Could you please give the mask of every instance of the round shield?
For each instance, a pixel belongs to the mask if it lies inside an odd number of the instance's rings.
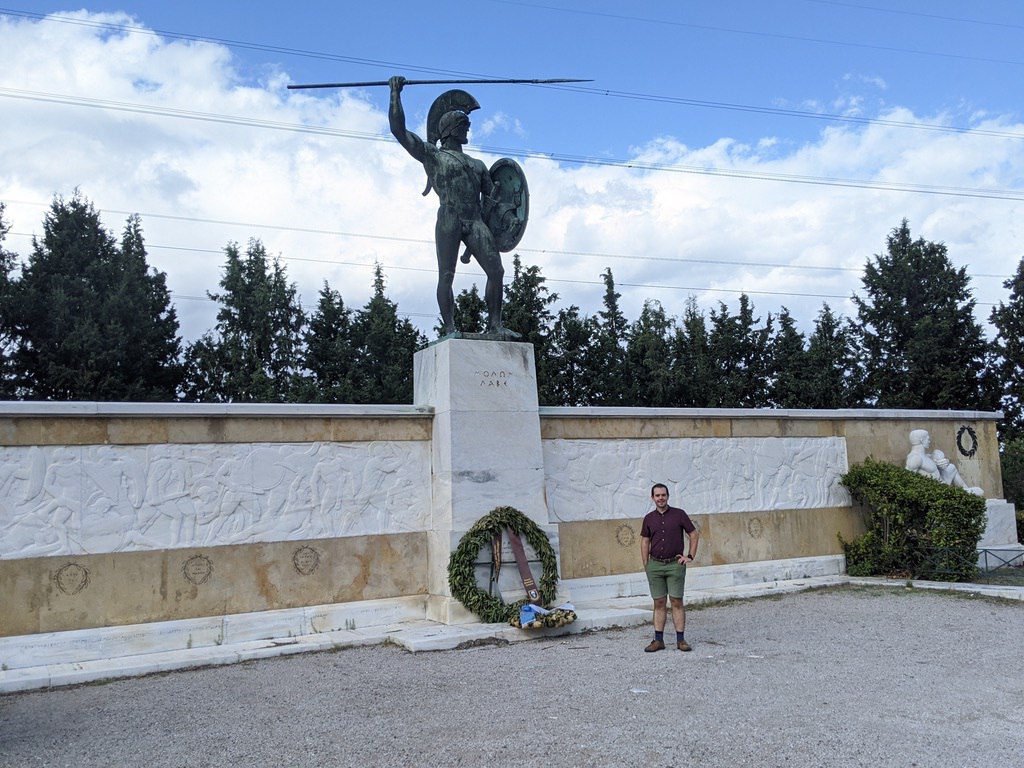
[[[443,93],[435,99],[430,108],[427,119],[427,140],[429,144],[435,144],[440,140],[439,127],[440,119],[445,113],[455,110],[461,111],[467,114],[480,107],[476,99],[466,91],[459,89],[453,89]]]
[[[529,213],[529,195],[526,177],[522,168],[513,159],[501,158],[494,163],[490,169],[489,174],[495,185],[493,197],[496,201],[485,216],[485,222],[494,237],[498,250],[502,252],[509,252],[518,245],[525,231]]]

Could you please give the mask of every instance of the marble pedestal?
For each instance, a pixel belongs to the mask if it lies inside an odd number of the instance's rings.
[[[1014,505],[1002,499],[987,499],[986,504],[986,528],[977,546],[979,551],[979,567],[985,570],[993,570],[1009,564],[1020,566],[1024,560],[1024,546],[1018,540]]]
[[[556,547],[557,528],[549,524],[544,492],[544,470],[534,356],[531,344],[450,337],[429,346],[414,356],[414,404],[434,408],[432,436],[432,521],[428,552],[428,619],[448,624],[465,623],[479,620],[450,595],[446,568],[451,553],[472,524],[498,506],[513,506],[544,529]]]

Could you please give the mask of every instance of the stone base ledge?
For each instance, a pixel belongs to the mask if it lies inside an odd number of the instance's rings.
[[[8,672],[30,667],[59,664],[86,664],[114,659],[124,660],[136,656],[241,646],[247,643],[272,642],[286,644],[298,637],[314,636],[341,630],[358,631],[425,619],[426,596],[403,597],[160,622],[5,637],[0,639],[0,669]]]
[[[825,556],[764,561],[713,566],[695,566],[687,569],[686,592],[688,599],[695,591],[727,588],[817,577],[837,576],[845,574],[845,558],[842,554]],[[559,584],[570,596],[574,603],[592,603],[630,597],[641,597],[649,601],[649,589],[646,575],[642,572],[617,575],[564,580]]]
[[[520,630],[505,624],[471,624],[448,626],[417,618],[388,624],[337,630],[299,636],[274,638],[75,662],[43,663],[44,659],[38,657],[36,666],[0,670],[0,694],[166,672],[203,666],[235,663],[311,651],[324,651],[356,646],[391,643],[412,652],[456,649],[478,645],[501,644],[603,629],[643,626],[650,623],[652,615],[650,597],[642,596],[621,597],[595,604],[576,602],[577,621],[565,627],[534,630]],[[687,601],[691,606],[790,593],[811,589],[847,585],[929,589],[964,592],[974,595],[1024,601],[1024,588],[977,584],[894,580],[878,578],[853,578],[839,574],[687,590]]]

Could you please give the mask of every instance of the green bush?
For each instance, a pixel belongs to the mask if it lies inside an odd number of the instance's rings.
[[[852,576],[881,575],[895,577],[963,581],[972,579],[977,573],[977,544],[984,531],[986,520],[985,499],[896,466],[868,459],[852,468],[840,480],[853,497],[867,508],[868,532],[849,543],[840,538],[847,560],[847,572]]]

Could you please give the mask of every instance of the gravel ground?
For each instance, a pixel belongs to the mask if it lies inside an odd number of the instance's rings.
[[[912,590],[848,587],[708,606],[688,613],[690,652],[643,653],[649,629],[616,630],[414,655],[389,645],[304,655],[94,685],[0,696],[0,766],[127,766],[201,768],[220,766],[547,766],[788,766],[985,766],[1024,766],[1023,604]]]

